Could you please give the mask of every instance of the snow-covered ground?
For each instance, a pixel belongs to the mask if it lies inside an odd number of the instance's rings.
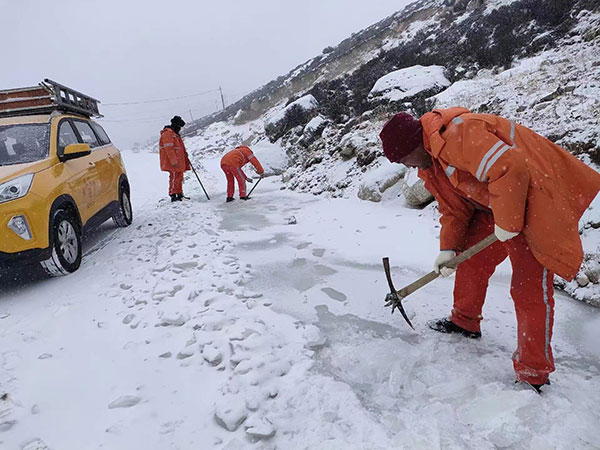
[[[398,289],[429,270],[438,248],[435,209],[410,210],[394,195],[377,204],[353,199],[332,199],[284,190],[277,177],[264,178],[250,201],[224,204],[224,180],[215,158],[195,164],[212,199],[208,203],[193,178],[185,185],[193,200],[174,204],[164,201],[167,181],[159,169],[156,153],[124,153],[132,184],[135,220],[131,228],[115,230],[109,222],[88,240],[82,269],[67,278],[3,280],[0,289],[0,394],[0,449],[52,450],[281,449],[599,449],[600,412],[600,310],[557,293],[554,346],[557,370],[542,396],[514,384],[511,355],[516,343],[514,310],[509,295],[509,268],[504,266],[492,280],[484,312],[483,337],[479,342],[433,333],[424,322],[449,313],[453,280],[438,280],[404,301],[416,331],[382,307],[387,288],[380,257],[390,256]]]

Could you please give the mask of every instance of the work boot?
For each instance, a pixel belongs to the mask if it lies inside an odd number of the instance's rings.
[[[179,200],[183,200],[184,199],[188,200],[191,198],[186,196],[182,193],[178,193],[180,194],[175,194],[177,195]]]
[[[181,198],[178,197],[178,194],[170,194],[171,202],[181,201]]]
[[[248,196],[243,196],[245,197],[240,197],[241,200],[245,200],[245,201],[250,199],[250,197]]]
[[[551,385],[549,378],[544,384],[535,384],[524,381],[515,380],[515,384],[520,383],[534,390],[539,394],[543,393],[542,392],[541,388],[546,385]]]
[[[473,332],[460,327],[447,319],[441,319],[439,320],[431,321],[426,324],[431,328],[436,331],[443,333],[451,334],[455,333],[458,334],[462,334],[463,336],[475,339],[481,338],[481,332]]]
[[[226,200],[226,202],[230,202],[234,201],[234,198],[232,197],[227,197]]]

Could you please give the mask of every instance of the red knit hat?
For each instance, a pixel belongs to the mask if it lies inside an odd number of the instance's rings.
[[[406,112],[401,112],[392,117],[384,126],[379,136],[382,142],[385,156],[392,162],[399,162],[418,147],[423,141],[421,122]]]

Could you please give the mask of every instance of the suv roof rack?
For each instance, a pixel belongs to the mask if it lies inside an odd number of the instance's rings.
[[[88,117],[103,117],[99,112],[98,105],[100,101],[65,86],[49,79],[46,79],[37,86],[23,88],[4,90],[0,91],[0,117],[19,116],[41,114],[47,114],[57,110],[79,114]]]

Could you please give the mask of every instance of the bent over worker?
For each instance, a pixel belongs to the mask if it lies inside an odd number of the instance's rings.
[[[159,144],[159,150],[161,170],[169,172],[169,194],[172,202],[177,201],[181,201],[185,197],[183,193],[183,184],[184,172],[191,168],[187,152],[182,139],[179,134],[181,129],[185,124],[184,120],[179,116],[174,116],[171,120],[171,124],[162,129]]]
[[[261,178],[264,173],[264,169],[249,147],[242,145],[226,153],[221,160],[221,167],[227,179],[227,195],[226,202],[230,202],[234,200],[234,179],[236,179],[238,184],[240,199],[247,200],[250,198],[246,195],[246,182],[253,183],[252,179],[246,176],[242,169],[243,166],[250,162],[255,168]]]
[[[457,267],[454,291],[454,303],[450,318],[428,323],[434,330],[445,333],[457,333],[473,338],[481,337],[480,322],[489,279],[498,265],[508,256],[512,265],[511,293],[516,309],[518,342],[513,361],[517,381],[529,383],[539,392],[554,369],[551,341],[554,315],[553,281],[554,273],[570,281],[578,272],[584,254],[578,231],[578,221],[600,189],[600,174],[557,145],[527,128],[501,117],[487,114],[474,114],[463,108],[457,107],[428,112],[418,120],[406,113],[396,114],[383,128],[380,134],[385,155],[392,162],[419,168],[419,176],[438,202],[441,216],[440,253],[434,264],[434,270],[446,277],[454,271],[443,266],[456,255],[494,232],[498,241]]]

